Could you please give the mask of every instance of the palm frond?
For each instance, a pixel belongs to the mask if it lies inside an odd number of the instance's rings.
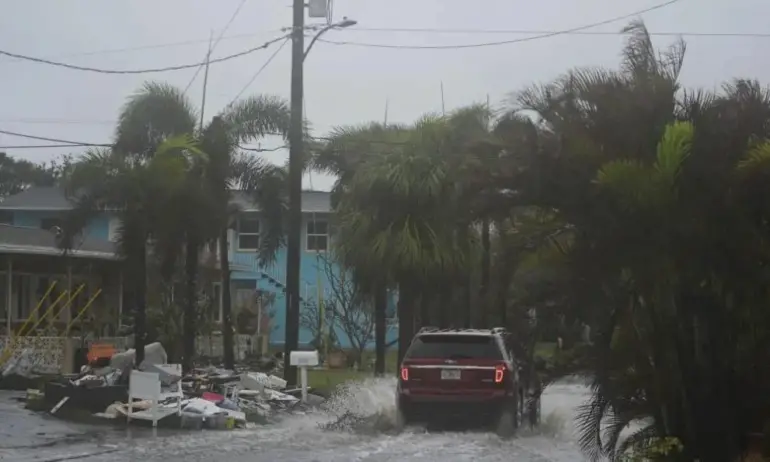
[[[121,110],[115,134],[115,149],[122,153],[142,155],[151,154],[160,143],[166,138],[177,135],[194,133],[197,121],[197,113],[192,104],[182,91],[178,88],[166,83],[154,82],[146,82],[140,90],[130,97]]]
[[[673,184],[684,162],[690,154],[694,135],[694,127],[691,123],[685,122],[674,122],[666,127],[662,138],[658,145],[655,168],[660,175],[662,175],[669,185]]]
[[[220,116],[228,130],[229,135],[238,143],[254,142],[268,135],[278,134],[287,137],[290,124],[290,113],[288,104],[285,99],[277,96],[263,95],[256,95],[238,101],[224,111]]]
[[[259,209],[263,220],[261,221],[259,258],[260,264],[264,267],[274,264],[278,250],[284,245],[288,204],[288,170],[252,156],[243,155],[233,160],[233,176],[237,181],[243,191],[251,197]]]

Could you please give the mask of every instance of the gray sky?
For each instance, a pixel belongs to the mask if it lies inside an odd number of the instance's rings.
[[[389,121],[408,123],[424,113],[441,110],[440,83],[443,81],[446,110],[489,98],[496,105],[508,94],[534,82],[550,80],[572,67],[585,65],[616,66],[624,37],[613,35],[566,35],[527,42],[484,48],[441,50],[381,49],[318,43],[306,61],[305,76],[306,113],[318,137],[334,126],[383,119],[385,100],[389,98]],[[199,62],[204,58],[212,29],[217,36],[242,0],[11,0],[0,3],[0,49],[86,66],[117,69],[141,69]],[[660,0],[473,0],[335,0],[334,14],[337,21],[345,15],[358,21],[358,27],[324,35],[326,39],[402,45],[445,45],[489,42],[526,37],[508,33],[447,33],[372,31],[368,28],[410,28],[508,30],[564,30],[630,13],[664,2]],[[195,69],[148,75],[108,75],[70,70],[0,57],[0,129],[101,144],[110,140],[115,119],[124,100],[146,80],[163,80],[185,88]],[[651,32],[737,33],[769,33],[770,2],[764,0],[683,0],[675,4],[642,16]],[[685,85],[712,88],[726,79],[739,76],[768,81],[770,70],[764,51],[770,43],[770,38],[686,36],[688,50],[682,80]],[[248,0],[214,52],[215,58],[252,47],[281,35],[280,28],[291,25],[291,0]],[[206,112],[209,116],[226,106],[278,46],[237,59],[211,66]],[[289,96],[290,48],[288,44],[246,92]],[[48,160],[69,149],[8,149],[10,155],[36,161]],[[42,144],[34,141],[0,134],[0,145]],[[201,101],[202,72],[188,93],[196,101]],[[332,179],[314,175],[311,184],[317,189],[328,189]],[[591,30],[617,32],[627,20]],[[664,46],[675,37],[653,37],[657,45]],[[285,160],[285,152],[270,153],[277,162]],[[280,144],[280,140],[265,140],[263,148]]]

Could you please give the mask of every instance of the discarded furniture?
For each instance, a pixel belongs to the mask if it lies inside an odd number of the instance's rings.
[[[161,388],[160,372],[145,372],[133,370],[130,376],[126,418],[128,422],[133,419],[151,421],[154,428],[159,420],[174,414],[180,417],[182,412],[181,403],[184,398],[180,380],[170,386],[166,392]],[[181,375],[181,365],[175,364],[173,365],[155,365],[155,367],[167,370],[170,375]],[[141,406],[145,409],[134,411],[134,400],[141,400],[146,402],[148,406]]]

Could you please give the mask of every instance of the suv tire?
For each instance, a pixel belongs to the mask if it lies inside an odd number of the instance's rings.
[[[394,426],[395,431],[400,433],[404,430],[409,423],[409,414],[407,409],[404,409],[404,406],[399,402],[397,402],[396,407],[395,419]]]
[[[509,438],[514,436],[519,426],[520,421],[519,414],[519,406],[518,397],[514,397],[505,407],[505,408],[500,414],[496,424],[495,431],[498,436],[502,438]]]

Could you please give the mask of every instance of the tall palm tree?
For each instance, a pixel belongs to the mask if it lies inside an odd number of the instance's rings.
[[[136,364],[140,364],[144,358],[145,332],[145,297],[147,277],[147,247],[167,212],[172,209],[176,198],[183,189],[191,166],[202,154],[193,140],[185,136],[167,139],[155,147],[151,157],[128,156],[109,150],[95,150],[87,153],[79,159],[63,184],[66,193],[74,202],[74,208],[65,215],[60,245],[66,250],[77,249],[78,237],[92,218],[98,214],[106,211],[115,213],[121,222],[117,235],[117,252],[123,256],[127,282],[132,289],[134,316],[134,345],[136,352]]]
[[[443,144],[448,138],[449,127],[442,118],[426,117],[405,133],[404,138],[397,143],[391,143],[388,151],[361,160],[341,195],[337,207],[338,239],[346,247],[357,251],[386,278],[395,281],[399,290],[398,314],[399,320],[399,358],[402,358],[413,334],[413,322],[417,304],[427,274],[456,265],[462,256],[458,249],[453,227],[454,213],[450,205],[456,196],[454,185],[450,178],[451,164],[443,154]]]
[[[218,242],[220,269],[222,273],[223,331],[225,366],[231,369],[234,365],[233,333],[227,236],[227,230],[232,224],[233,210],[231,206],[232,188],[240,188],[253,197],[265,218],[259,254],[260,263],[266,266],[274,262],[277,251],[283,241],[285,197],[284,173],[281,169],[246,156],[240,148],[240,144],[257,141],[268,134],[287,134],[289,122],[288,104],[282,98],[260,95],[247,98],[231,104],[204,126],[195,108],[180,89],[164,83],[149,82],[129,98],[121,113],[116,131],[116,150],[125,153],[151,153],[154,145],[167,138],[179,134],[196,134],[200,137],[202,149],[207,155],[207,162],[196,170],[189,183],[188,198],[180,203],[187,219],[178,219],[175,233],[185,237],[186,276],[189,320],[185,356],[191,358],[194,352],[194,317],[195,271],[200,247],[209,241]]]
[[[369,158],[399,146],[403,141],[406,128],[398,125],[384,125],[376,123],[366,125],[336,128],[327,141],[313,152],[310,166],[314,169],[333,175],[337,178],[332,191],[332,206],[336,208],[342,195],[350,188],[352,179],[359,166]],[[338,248],[342,264],[351,270],[356,284],[372,297],[374,303],[375,345],[375,374],[382,375],[385,371],[386,335],[388,292],[389,282],[388,277],[369,259],[369,247],[352,247],[338,237],[333,244]]]

